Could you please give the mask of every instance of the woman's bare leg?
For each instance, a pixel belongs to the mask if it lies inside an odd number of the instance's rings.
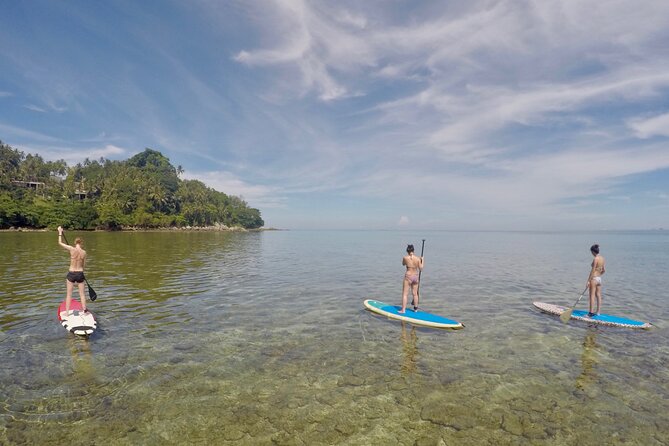
[[[84,312],[86,311],[86,301],[84,283],[82,282],[78,284],[78,288],[81,305]]]
[[[419,305],[418,285],[417,283],[412,285],[413,301],[414,309],[416,312]]]
[[[589,293],[589,313],[594,313],[595,302],[596,298],[596,293],[597,285],[596,281],[593,278],[590,282]]]
[[[73,283],[68,280],[66,280],[66,316],[69,316],[69,311],[71,303],[73,287]]]
[[[402,309],[398,312],[401,314],[405,313],[406,308],[407,304],[408,295],[409,287],[409,283],[407,279],[403,279],[402,300]]]

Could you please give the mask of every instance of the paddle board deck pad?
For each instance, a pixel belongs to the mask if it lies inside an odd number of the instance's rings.
[[[415,311],[410,307],[407,308],[404,314],[400,314],[401,306],[397,305],[392,305],[370,299],[364,300],[364,306],[369,310],[375,313],[383,315],[389,318],[408,322],[415,325],[437,328],[459,329],[464,328],[464,325],[457,321],[440,316],[425,312],[421,310]]]
[[[58,319],[66,330],[76,335],[85,336],[91,335],[97,328],[97,323],[93,314],[89,312],[83,312],[81,304],[79,301],[72,299],[70,306],[70,314],[66,316],[65,307],[65,299],[60,305],[58,309]]]
[[[606,314],[602,314],[588,317],[588,312],[583,310],[573,310],[571,318],[577,320],[603,325],[619,327],[632,328],[648,329],[652,327],[652,324],[645,322],[635,320]],[[535,302],[532,304],[543,312],[559,316],[569,308],[552,304],[540,302]]]

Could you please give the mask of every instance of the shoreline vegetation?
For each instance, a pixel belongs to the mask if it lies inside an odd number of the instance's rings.
[[[64,160],[44,161],[40,155],[27,154],[0,142],[0,230],[52,230],[59,226],[72,230],[120,230],[125,231],[150,230],[232,231],[261,229],[265,225],[259,210],[250,207],[242,198],[214,190],[198,180],[187,180],[179,178],[184,171],[180,166],[174,167],[166,157],[159,152],[148,148],[124,161],[114,161],[102,158],[92,161],[88,159],[70,168]]]

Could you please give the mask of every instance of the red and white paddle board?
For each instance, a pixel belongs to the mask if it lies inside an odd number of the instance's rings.
[[[93,314],[89,311],[84,312],[82,308],[81,303],[77,300],[71,299],[69,315],[66,314],[65,309],[66,307],[65,300],[62,301],[58,309],[58,319],[66,330],[76,335],[85,336],[91,335],[97,328],[97,323]]]

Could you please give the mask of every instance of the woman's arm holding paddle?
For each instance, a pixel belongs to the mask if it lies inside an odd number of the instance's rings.
[[[74,248],[70,246],[62,241],[63,233],[63,229],[60,225],[58,228],[58,244],[65,249],[69,251],[73,249]]]

